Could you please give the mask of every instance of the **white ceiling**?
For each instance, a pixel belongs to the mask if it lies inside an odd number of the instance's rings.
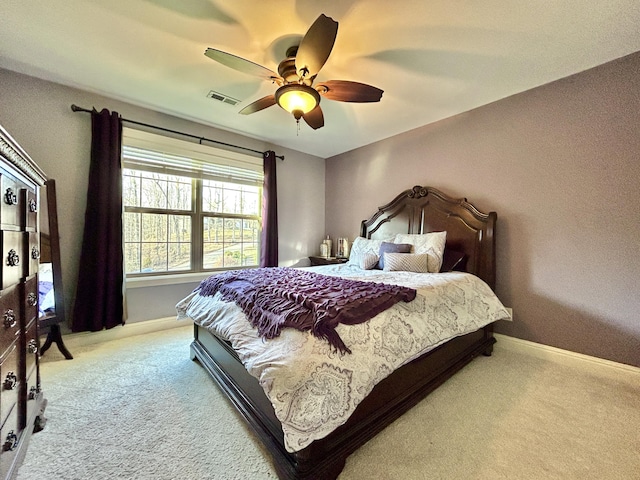
[[[0,67],[65,84],[326,158],[471,109],[584,70],[640,50],[640,2],[636,0],[475,0],[244,0],[5,0],[0,10]],[[298,133],[293,117],[277,106],[246,116],[237,113],[243,106],[275,91],[275,85],[225,67],[203,56],[207,47],[223,50],[275,70],[287,47],[296,43],[321,12],[340,22],[334,50],[315,81],[340,79],[371,84],[385,91],[380,103],[358,104],[321,100],[326,126],[315,131],[302,122]],[[211,89],[242,101],[235,107],[205,98]]]

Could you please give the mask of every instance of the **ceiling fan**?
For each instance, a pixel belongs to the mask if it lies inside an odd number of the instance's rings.
[[[286,57],[278,66],[278,73],[255,63],[229,53],[210,48],[204,52],[207,57],[235,70],[269,80],[279,86],[274,94],[266,96],[244,107],[239,113],[246,115],[257,112],[276,104],[292,114],[298,123],[301,117],[313,129],[321,128],[324,124],[324,118],[320,103],[321,97],[336,101],[364,103],[380,101],[384,91],[373,86],[357,82],[341,80],[331,80],[319,83],[314,86],[314,81],[318,73],[328,59],[334,45],[339,24],[331,18],[321,14],[310,27],[298,45],[290,47],[286,53]]]

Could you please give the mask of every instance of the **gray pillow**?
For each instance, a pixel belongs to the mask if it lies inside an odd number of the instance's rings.
[[[413,246],[410,244],[402,243],[398,243],[382,242],[379,251],[379,259],[377,268],[383,270],[384,268],[384,253],[410,253]]]

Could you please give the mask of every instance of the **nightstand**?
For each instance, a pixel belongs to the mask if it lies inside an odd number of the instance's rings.
[[[348,260],[347,258],[337,257],[328,257],[314,256],[310,256],[309,259],[311,263],[311,266],[323,265],[338,264],[346,263]]]

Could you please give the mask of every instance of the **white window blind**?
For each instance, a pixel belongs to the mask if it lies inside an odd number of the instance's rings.
[[[218,148],[154,134],[124,127],[123,132],[122,159],[124,168],[143,169],[160,173],[208,179],[218,181],[262,186],[263,180],[263,166],[262,159],[239,153],[228,151]]]

